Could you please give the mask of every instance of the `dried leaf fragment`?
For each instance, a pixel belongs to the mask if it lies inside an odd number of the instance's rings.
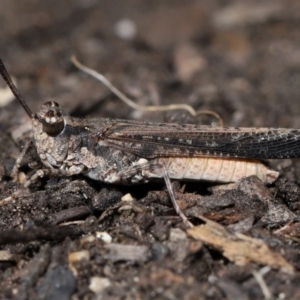
[[[274,268],[282,268],[286,271],[293,273],[294,269],[292,265],[287,262],[280,254],[273,251],[261,240],[255,239],[239,233],[233,234],[229,233],[224,227],[217,223],[203,217],[199,217],[205,222],[205,224],[188,229],[187,233],[195,239],[200,240],[222,252],[225,257],[239,265],[245,265],[248,263],[252,262],[260,264],[268,265]]]

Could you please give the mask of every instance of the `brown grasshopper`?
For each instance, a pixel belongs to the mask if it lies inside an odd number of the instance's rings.
[[[115,184],[128,184],[145,183],[151,180],[164,179],[171,198],[178,213],[189,224],[176,203],[170,179],[183,180],[225,182],[235,182],[245,176],[255,175],[266,183],[271,183],[278,177],[278,173],[266,167],[259,159],[282,158],[293,158],[300,157],[300,130],[296,129],[270,128],[238,128],[205,126],[182,124],[156,123],[137,121],[102,118],[94,119],[82,119],[71,117],[55,102],[46,102],[37,113],[33,113],[21,96],[14,84],[0,59],[0,73],[32,121],[34,142],[39,156],[43,164],[46,168],[37,172],[34,176],[25,183],[26,188],[39,176],[52,175],[71,176],[77,174],[82,174],[94,180]]]

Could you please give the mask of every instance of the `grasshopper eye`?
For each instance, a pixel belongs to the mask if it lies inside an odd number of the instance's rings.
[[[38,112],[37,111],[37,116],[38,120],[42,123],[43,127],[43,131],[52,136],[56,136],[60,134],[63,131],[65,124],[63,113],[63,112],[58,103],[54,102],[50,101],[52,102],[48,102],[44,103]]]

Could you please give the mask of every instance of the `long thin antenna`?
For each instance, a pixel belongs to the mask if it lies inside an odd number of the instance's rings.
[[[34,118],[34,114],[33,113],[20,94],[17,88],[14,84],[5,67],[1,59],[0,60],[0,72],[4,80],[5,80],[9,87],[12,92],[16,98],[20,103],[25,110],[28,115],[31,119]]]

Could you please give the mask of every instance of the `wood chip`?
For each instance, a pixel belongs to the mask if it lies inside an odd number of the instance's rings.
[[[113,243],[111,244],[107,244],[104,246],[107,251],[107,253],[103,257],[114,262],[119,261],[127,261],[140,262],[144,262],[148,260],[149,258],[149,248],[145,246],[127,245],[117,244]]]

